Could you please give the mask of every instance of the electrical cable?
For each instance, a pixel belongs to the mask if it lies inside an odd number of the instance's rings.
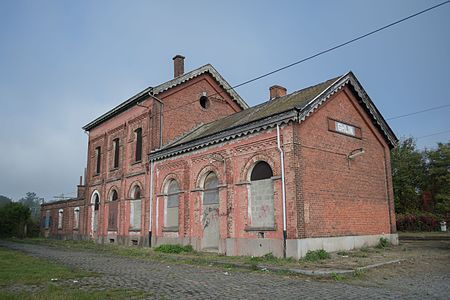
[[[446,104],[448,105],[443,105],[426,109],[410,113],[402,115],[392,117],[385,119],[388,120],[392,120],[409,116],[417,114],[434,110],[437,110],[443,108],[450,107],[450,104]]]

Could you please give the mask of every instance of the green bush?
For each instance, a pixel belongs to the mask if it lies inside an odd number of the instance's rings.
[[[178,244],[174,245],[168,244],[164,244],[155,248],[154,250],[158,252],[165,253],[173,253],[177,254],[185,252],[186,253],[190,253],[194,251],[191,245],[181,246],[183,245]]]
[[[330,254],[326,251],[322,249],[321,250],[309,251],[307,253],[303,259],[305,261],[315,261],[322,260],[330,258]]]

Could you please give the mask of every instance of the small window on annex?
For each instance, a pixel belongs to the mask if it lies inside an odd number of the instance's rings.
[[[80,209],[79,207],[75,207],[74,210],[74,223],[73,227],[74,229],[78,229],[79,228],[80,214]]]
[[[130,209],[130,229],[133,230],[140,230],[141,226],[141,188],[137,185],[136,185],[132,188],[131,192]]]
[[[136,142],[135,155],[135,161],[137,162],[142,160],[142,128],[137,128],[135,131]]]
[[[274,191],[272,178],[273,174],[272,170],[269,164],[263,161],[261,161],[256,164],[252,170],[250,178],[251,181],[249,189],[250,197],[249,201],[251,217],[250,217],[251,221],[249,225],[254,228],[266,229],[271,229],[275,226],[274,215]]]
[[[174,231],[178,231],[178,227],[179,223],[178,221],[179,215],[178,217],[179,207],[179,195],[180,193],[179,186],[176,180],[172,180],[167,183],[165,202],[164,226],[166,230]]]
[[[63,225],[63,209],[59,209],[58,214],[58,229],[62,229]]]
[[[120,149],[119,138],[117,138],[113,140],[113,149],[114,153],[113,160],[113,168],[115,169],[119,167],[119,161]]]
[[[117,230],[117,222],[118,202],[118,195],[117,191],[114,189],[110,192],[108,207],[109,212],[108,217],[108,230]]]

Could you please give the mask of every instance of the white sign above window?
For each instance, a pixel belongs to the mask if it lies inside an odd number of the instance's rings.
[[[335,130],[338,132],[349,135],[354,136],[356,136],[355,126],[348,125],[337,121],[335,123]]]

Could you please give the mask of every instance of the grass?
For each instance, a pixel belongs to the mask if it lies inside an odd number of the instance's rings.
[[[300,260],[303,261],[314,262],[322,260],[329,259],[330,258],[330,254],[326,251],[322,249],[320,250],[312,251],[308,251],[305,256]]]
[[[0,248],[0,299],[70,299],[121,299],[143,295],[142,291],[131,291],[115,289],[111,290],[93,291],[86,291],[80,290],[75,286],[71,286],[55,285],[51,279],[58,278],[58,284],[64,284],[60,281],[72,279],[74,280],[89,276],[94,276],[97,274],[64,266],[48,261],[29,256],[17,251]],[[38,290],[31,292],[27,287],[32,286]],[[13,286],[17,289],[17,291],[7,290]]]
[[[191,245],[189,245],[183,246],[178,244],[174,245],[167,244],[163,244],[155,248],[154,251],[164,253],[178,254],[181,253],[190,253],[194,252],[194,251]]]
[[[85,300],[122,299],[127,299],[133,297],[143,298],[149,294],[139,291],[130,291],[115,289],[117,290],[97,291],[86,291],[70,288],[52,285],[48,285],[40,291],[34,293],[24,292],[7,292],[0,289],[0,299],[11,300],[46,300],[50,299],[55,300]]]
[[[49,262],[50,261],[41,260],[31,257],[16,251],[0,248],[0,265],[2,266],[0,269],[0,286],[7,286],[13,284],[23,284],[27,285],[32,284],[39,284],[48,282],[53,278],[58,278],[59,280],[68,279],[76,277],[78,278],[88,276],[92,276],[94,273],[87,272],[66,267]]]

